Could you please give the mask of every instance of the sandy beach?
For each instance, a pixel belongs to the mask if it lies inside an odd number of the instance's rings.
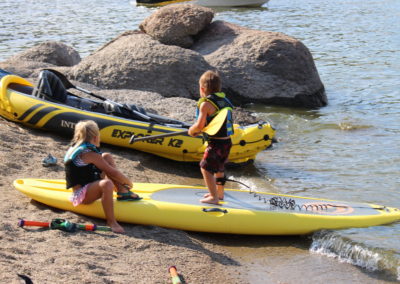
[[[207,236],[198,237],[187,232],[156,227],[127,224],[122,224],[126,231],[123,235],[106,232],[82,232],[71,233],[34,227],[17,227],[19,218],[47,222],[55,218],[63,218],[76,223],[94,223],[98,225],[105,225],[104,220],[95,219],[52,208],[34,201],[15,190],[11,182],[18,178],[64,178],[63,156],[69,142],[69,138],[60,137],[38,130],[31,130],[0,118],[0,168],[2,173],[0,203],[1,224],[0,235],[1,243],[0,262],[2,283],[22,283],[17,274],[27,275],[35,283],[171,283],[168,271],[169,266],[175,265],[186,283],[242,283],[236,269],[240,264],[225,251],[207,240]],[[201,184],[202,181],[196,167],[168,161],[154,156],[134,151],[103,146],[102,150],[113,153],[121,170],[137,182],[186,183],[192,179],[193,184]],[[58,165],[51,167],[42,167],[42,160],[50,153],[58,159]]]
[[[54,218],[64,218],[72,222],[105,225],[105,221],[52,208],[34,201],[15,190],[12,184],[16,178],[64,178],[62,160],[70,138],[25,127],[0,118],[0,170],[2,174],[0,202],[0,283],[25,283],[17,274],[29,276],[36,283],[172,283],[167,267],[175,264],[185,283],[231,283],[276,284],[342,283],[383,284],[400,282],[400,223],[361,229],[352,229],[332,232],[331,238],[319,242],[324,250],[313,250],[313,236],[250,236],[207,234],[131,224],[122,224],[127,233],[122,235],[109,232],[84,232],[68,233],[58,230],[17,227],[19,218],[38,221],[50,221]],[[398,83],[398,21],[399,1],[271,1],[262,8],[243,8],[216,9],[215,20],[227,22],[258,31],[282,33],[301,41],[310,50],[329,101],[327,108],[308,110],[254,103],[245,109],[258,114],[243,116],[270,121],[277,130],[278,143],[270,150],[259,154],[254,164],[228,171],[229,175],[261,191],[379,204],[400,208],[399,181],[400,105]],[[53,5],[39,1],[5,1],[0,2],[2,13],[0,57],[1,68],[17,74],[36,84],[39,68],[54,67],[64,72],[71,68],[43,62],[39,53],[18,62],[6,62],[10,58],[46,41],[60,41],[73,47],[84,60],[122,32],[137,28],[141,22],[160,8],[133,5],[134,1],[97,1],[94,8],[85,1],[58,1]],[[187,76],[203,64],[187,64],[178,79],[158,75],[141,77],[142,88],[132,87],[121,89],[97,87],[84,78],[68,78],[79,86],[121,103],[136,103],[149,111],[188,122],[194,119],[194,104],[186,97],[163,97],[159,91],[150,88],[162,81],[175,84],[174,91],[198,80]],[[135,182],[164,183],[203,185],[198,166],[175,162],[132,150],[103,145],[101,149],[112,153],[121,169]],[[154,59],[158,71],[160,57],[147,55],[138,58],[137,64],[119,65],[112,59],[114,67],[129,66],[132,72]],[[213,45],[203,58],[212,57],[208,60],[197,57],[202,62],[222,62],[225,55],[236,55],[236,46],[215,57]],[[235,60],[229,59],[223,69],[232,68],[246,57],[254,57],[258,45],[246,44],[250,49]],[[110,68],[98,68],[108,73],[94,72],[95,79],[103,75],[111,84],[121,80]],[[102,57],[76,74],[82,74],[91,67],[113,58],[116,49],[109,48],[109,57]],[[42,166],[42,160],[50,153],[58,158],[57,166],[47,168]],[[181,52],[167,53],[164,59],[177,58],[179,63],[185,62]],[[134,52],[135,56],[154,48],[148,45]],[[284,65],[277,64],[271,71],[280,71],[286,76]],[[268,52],[260,56],[265,64],[271,58]],[[170,68],[164,68],[159,74],[170,75]],[[240,188],[238,184],[228,182],[227,187]],[[254,76],[252,67],[243,73]],[[293,72],[293,77],[304,76],[302,72]],[[121,55],[130,51],[121,45]],[[287,70],[296,71],[297,63]],[[252,84],[249,92],[255,91],[256,86]],[[138,78],[129,74],[126,79]],[[162,51],[170,50],[157,46]],[[257,68],[268,66],[257,64]]]
[[[3,178],[0,183],[0,212],[1,216],[0,237],[1,242],[0,261],[2,283],[24,283],[18,274],[26,275],[32,279],[33,283],[172,283],[167,269],[174,264],[185,283],[317,283],[335,279],[340,283],[390,283],[374,278],[377,276],[345,263],[340,263],[336,259],[310,253],[309,248],[311,240],[309,236],[297,237],[240,236],[196,233],[150,226],[122,224],[126,231],[124,235],[107,232],[81,232],[71,233],[34,227],[19,228],[17,224],[19,219],[48,222],[55,218],[63,218],[75,223],[105,225],[104,220],[96,219],[52,208],[32,200],[13,188],[12,182],[18,178],[64,178],[64,168],[61,161],[68,146],[69,138],[42,131],[24,127],[0,118],[0,168]],[[102,151],[112,152],[120,169],[136,182],[146,182],[203,185],[203,181],[197,166],[167,160],[152,155],[131,150],[102,145]],[[52,167],[42,167],[42,160],[50,153],[58,159],[57,165]],[[235,186],[228,183],[228,187]]]

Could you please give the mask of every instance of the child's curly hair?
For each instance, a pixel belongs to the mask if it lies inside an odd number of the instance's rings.
[[[217,71],[208,70],[200,77],[199,82],[199,86],[202,87],[207,95],[219,92],[221,91],[221,79]]]

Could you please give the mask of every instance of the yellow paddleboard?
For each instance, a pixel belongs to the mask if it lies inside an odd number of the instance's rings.
[[[129,223],[158,226],[177,229],[203,232],[256,235],[291,235],[308,234],[321,229],[339,229],[353,227],[365,227],[379,225],[394,222],[400,220],[400,209],[371,204],[328,200],[267,193],[257,193],[239,190],[225,190],[225,199],[220,206],[215,206],[204,204],[199,201],[207,191],[204,187],[164,184],[135,183],[133,191],[144,198],[139,201],[115,201],[115,213],[118,221]],[[65,189],[65,180],[25,179],[18,179],[13,182],[16,189],[35,200],[53,207],[99,218],[105,218],[100,200],[88,205],[81,205],[74,207],[69,200],[72,191]]]

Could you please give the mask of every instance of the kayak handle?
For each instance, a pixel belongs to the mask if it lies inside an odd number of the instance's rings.
[[[202,211],[207,213],[210,212],[221,212],[225,214],[229,212],[225,209],[215,208],[203,208]]]

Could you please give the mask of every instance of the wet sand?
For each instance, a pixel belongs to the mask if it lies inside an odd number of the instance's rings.
[[[309,252],[309,248],[311,243],[311,236],[305,236],[233,236],[217,243],[230,255],[230,256],[241,264],[240,270],[242,278],[248,283],[256,284],[291,283],[362,283],[371,284],[376,283],[381,284],[395,282],[381,280],[386,276],[375,273],[366,271],[360,268],[350,264],[341,262],[336,259]]]

